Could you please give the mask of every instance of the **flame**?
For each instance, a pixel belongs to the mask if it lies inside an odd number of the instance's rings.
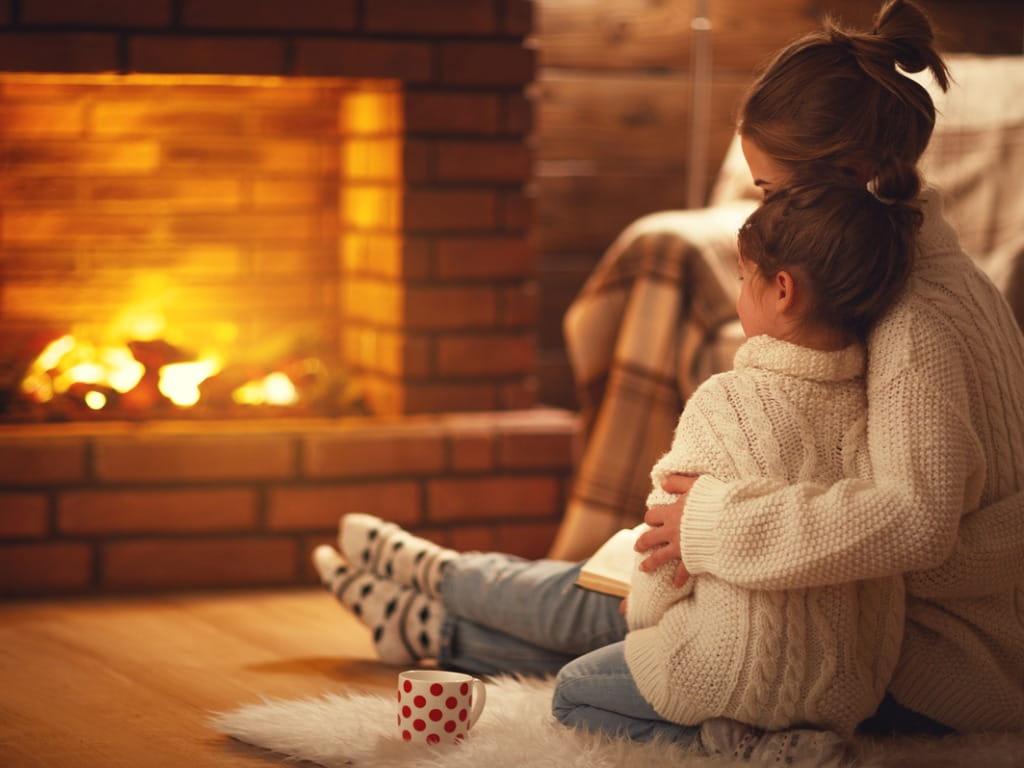
[[[198,361],[169,364],[160,368],[158,390],[173,403],[180,406],[194,406],[199,400],[200,396],[199,385],[208,378],[221,370],[222,366],[221,361],[214,355]]]
[[[146,368],[125,345],[98,346],[68,334],[50,343],[31,364],[21,383],[21,391],[35,402],[46,403],[67,392],[76,384],[92,385],[83,395],[84,405],[93,410],[102,410],[109,405],[109,390],[122,394],[128,393],[138,386],[146,374]],[[162,395],[177,406],[188,407],[196,405],[200,399],[200,384],[223,370],[223,361],[217,353],[206,353],[198,360],[168,364],[159,368],[157,388]],[[299,402],[300,396],[293,382],[285,373],[278,371],[242,385],[231,394],[237,404],[289,406]],[[155,329],[162,325],[154,321],[150,327]]]
[[[102,349],[101,358],[106,369],[106,382],[116,391],[122,394],[126,393],[135,388],[141,380],[145,372],[145,366],[134,358],[130,350],[125,347],[114,347]]]
[[[33,365],[33,368],[38,368],[44,372],[56,368],[62,358],[70,352],[76,345],[74,337],[70,335],[65,335],[49,344],[38,357]]]
[[[261,405],[265,404],[286,406],[293,405],[298,402],[298,393],[290,378],[282,372],[274,372],[259,380],[248,382],[234,391],[231,398],[237,403],[247,405]]]
[[[145,372],[144,366],[136,360],[128,348],[121,346],[98,347],[75,339],[73,335],[65,335],[50,343],[31,364],[21,384],[22,392],[38,402],[45,403],[53,399],[54,395],[66,392],[76,383],[92,384],[106,386],[122,394],[130,391],[138,384]],[[96,406],[97,398],[93,397],[89,407],[100,410],[106,403]],[[96,395],[103,395],[93,390]]]

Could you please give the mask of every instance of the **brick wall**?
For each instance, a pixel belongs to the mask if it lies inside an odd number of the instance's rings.
[[[235,301],[241,337],[252,347],[283,323],[268,308],[317,309],[314,333],[339,345],[347,364],[363,372],[377,419],[0,425],[0,594],[25,595],[312,583],[308,551],[333,537],[338,516],[346,510],[372,511],[456,548],[498,548],[533,557],[546,553],[561,515],[573,463],[574,419],[566,412],[533,409],[536,387],[530,136],[534,117],[526,92],[537,67],[528,39],[534,22],[531,0],[106,0],[0,0],[0,98],[38,109],[28,121],[9,108],[0,124],[0,155],[5,167],[0,235],[0,358],[39,328],[56,331],[93,298],[112,313],[102,292],[80,293],[88,281],[123,276],[140,256],[168,275],[183,266],[187,288],[206,281],[209,290],[187,295],[177,309],[220,311]],[[368,89],[397,94],[398,104],[367,131],[352,126],[365,111],[327,106],[326,96],[360,98]],[[199,169],[202,185],[152,173],[175,156]],[[149,92],[146,110],[118,97],[98,98],[95,88],[124,85]],[[174,143],[218,125],[224,154]],[[256,153],[274,168],[258,181],[231,160]],[[288,82],[318,105],[299,119],[288,106]],[[46,89],[66,94],[70,84],[94,89],[87,99],[46,99]],[[248,282],[256,292],[226,301],[218,289]],[[247,131],[260,113],[275,127],[261,139]],[[401,132],[400,152],[380,151],[379,138]],[[184,86],[184,104],[158,90],[170,81]],[[245,88],[264,106],[233,100]],[[378,172],[391,163],[399,172],[382,182]],[[314,170],[301,180],[292,172],[298,164]],[[95,171],[105,152],[115,167]],[[131,207],[135,220],[108,217]],[[0,378],[10,374],[9,359],[0,359]],[[64,243],[39,243],[56,232]],[[77,152],[87,166],[72,171]]]
[[[194,424],[165,422],[133,427],[117,424],[7,427],[0,443],[0,595],[27,595],[315,583],[308,556],[314,546],[334,540],[338,517],[347,510],[375,513],[456,549],[499,549],[532,558],[546,554],[562,513],[573,466],[575,419],[561,410],[536,409],[526,412],[455,414],[387,420],[293,421]]]
[[[0,232],[5,284],[1,305],[31,312],[60,303],[48,300],[39,264],[72,286],[98,261],[122,269],[127,252],[156,248],[155,260],[185,262],[195,272],[214,270],[222,282],[253,278],[262,285],[236,308],[253,316],[270,306],[338,308],[344,321],[337,341],[347,362],[363,373],[375,412],[405,413],[522,408],[536,402],[533,253],[529,237],[532,111],[525,90],[535,75],[535,55],[526,43],[534,20],[530,0],[255,0],[117,0],[88,4],[72,0],[0,0],[0,73],[103,73],[104,82],[136,84],[138,75],[222,76],[366,79],[396,83],[400,101],[383,130],[401,126],[404,139],[397,160],[401,188],[389,190],[376,179],[364,179],[362,192],[335,193],[322,184],[325,170],[345,175],[359,143],[348,130],[324,139],[323,103],[303,121],[277,120],[263,140],[234,127],[257,111],[232,100],[238,92],[224,87],[218,113],[190,125],[198,112],[173,108],[174,97],[156,102],[157,113],[145,115],[114,98],[83,114],[56,93],[44,109],[46,153],[24,151],[25,135],[41,136],[16,120],[0,124],[0,152],[17,173],[6,182],[3,199],[17,209]],[[136,184],[100,185],[108,193],[172,214],[159,227],[96,216],[81,204],[110,174]],[[205,130],[212,120],[245,147],[224,148],[220,163],[210,149],[174,152],[153,139],[154,129]],[[178,156],[206,174],[203,191],[181,196],[182,181],[154,183],[154,170]],[[223,167],[225,157],[240,159],[255,154],[286,177],[241,186]],[[69,171],[68,161],[89,151],[86,167],[106,151],[117,171]],[[302,283],[295,274],[323,274],[325,269],[344,273],[346,286],[335,292],[324,282]],[[77,239],[80,249],[38,247],[46,231]],[[317,165],[318,180],[297,182],[284,173],[303,163]],[[72,198],[78,209],[56,213],[43,191]],[[25,323],[14,329],[0,313],[0,339],[26,339]],[[85,149],[81,140],[97,133],[107,140],[104,150]],[[109,132],[127,121],[137,129],[114,143]],[[344,143],[333,157],[318,154],[332,139]],[[319,215],[310,206],[318,199],[336,206]],[[246,244],[225,243],[225,231],[237,233]],[[312,323],[320,334],[337,318]],[[359,219],[369,209],[387,219]],[[217,305],[219,293],[206,292],[206,301]],[[376,173],[380,164],[364,162],[364,170]],[[273,317],[265,317],[264,328],[280,326]],[[249,327],[242,340],[264,334]],[[9,98],[19,87],[3,86]],[[42,96],[37,78],[33,98]]]

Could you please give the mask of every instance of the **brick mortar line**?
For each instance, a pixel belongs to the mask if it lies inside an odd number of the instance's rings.
[[[182,28],[183,24],[184,9],[183,0],[171,0],[170,9],[170,26],[175,29]]]

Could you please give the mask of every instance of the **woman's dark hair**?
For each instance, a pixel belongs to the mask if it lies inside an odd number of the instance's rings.
[[[756,265],[761,277],[771,279],[783,268],[809,284],[811,300],[805,318],[843,331],[863,339],[880,316],[892,305],[907,282],[912,266],[915,235],[923,215],[912,203],[884,203],[864,187],[820,183],[787,187],[769,196],[748,218],[739,231],[739,248],[742,258]]]
[[[935,108],[926,89],[896,69],[914,73],[929,69],[943,91],[949,87],[948,69],[935,47],[931,24],[921,8],[906,0],[887,0],[877,14],[873,29],[868,33],[845,29],[831,19],[825,19],[824,30],[802,37],[779,52],[749,90],[740,112],[740,132],[774,159],[793,171],[793,182],[827,178],[873,178],[877,194],[884,199],[911,200],[921,191],[917,163],[930,139],[935,120]]]

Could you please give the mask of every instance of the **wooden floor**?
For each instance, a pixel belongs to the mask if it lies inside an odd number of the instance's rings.
[[[319,588],[294,590],[0,603],[0,766],[7,768],[183,768],[267,768],[284,762],[261,750],[236,742],[210,729],[206,722],[211,713],[258,701],[261,696],[296,698],[343,690],[390,691],[397,671],[377,663],[368,632]]]

